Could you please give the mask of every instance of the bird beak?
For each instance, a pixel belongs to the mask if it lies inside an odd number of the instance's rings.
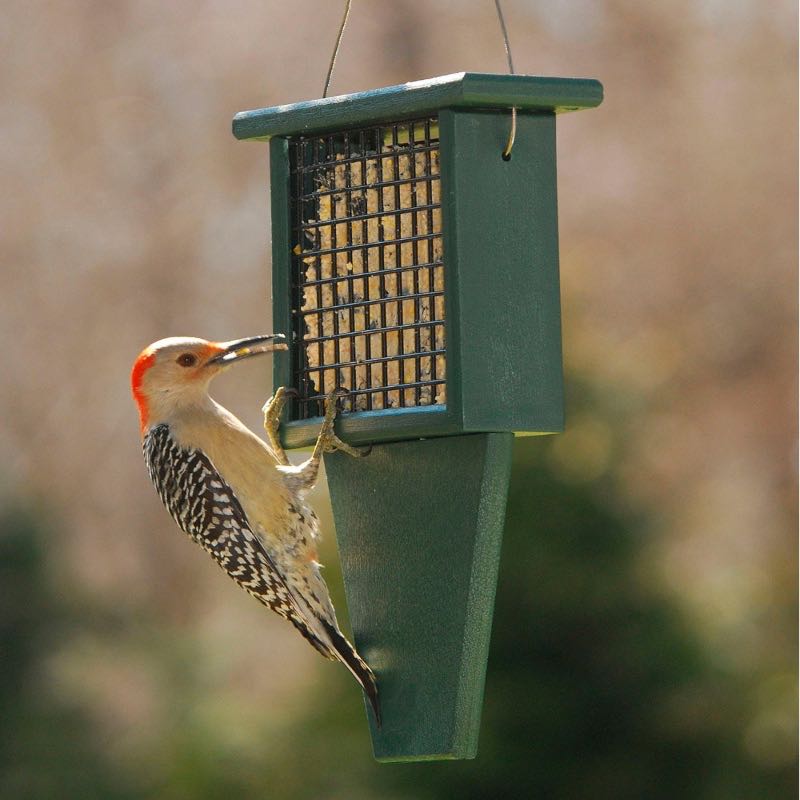
[[[218,343],[218,347],[222,348],[220,352],[209,360],[206,364],[226,365],[253,356],[277,351],[288,350],[288,346],[285,341],[285,336],[281,334],[269,334]]]

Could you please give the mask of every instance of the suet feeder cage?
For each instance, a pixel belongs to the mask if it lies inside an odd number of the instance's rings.
[[[383,711],[383,728],[371,730],[378,760],[465,758],[475,756],[514,434],[556,433],[564,428],[557,231],[555,126],[557,113],[598,106],[603,87],[593,80],[462,73],[373,91],[240,113],[233,119],[236,138],[270,141],[274,329],[289,336],[289,357],[274,359],[274,383],[298,392],[285,411],[283,438],[288,449],[314,444],[326,394],[339,385],[349,390],[336,430],[351,445],[374,445],[370,457],[356,460],[337,453],[325,458],[351,622],[357,647],[376,672]],[[516,137],[510,160],[501,155],[508,138],[512,108],[518,109]]]

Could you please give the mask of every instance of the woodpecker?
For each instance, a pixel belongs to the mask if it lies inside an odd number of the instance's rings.
[[[224,342],[185,337],[161,339],[143,350],[135,361],[131,376],[132,393],[139,411],[143,451],[148,471],[162,502],[180,528],[199,544],[239,586],[293,625],[326,658],[343,662],[360,684],[380,725],[380,712],[375,675],[340,631],[318,560],[319,521],[304,497],[315,484],[322,454],[338,449],[358,458],[366,453],[342,442],[333,431],[338,392],[329,394],[321,430],[310,458],[298,466],[291,465],[278,439],[280,415],[288,394],[280,387],[263,408],[267,443],[208,395],[209,384],[216,375],[246,358],[288,349],[281,334],[271,334]]]

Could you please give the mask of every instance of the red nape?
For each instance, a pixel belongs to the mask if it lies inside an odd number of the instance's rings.
[[[140,418],[140,426],[143,434],[148,421],[148,411],[146,398],[142,390],[142,383],[144,374],[152,365],[155,360],[155,352],[145,349],[137,358],[132,369],[131,376],[131,383],[132,393],[138,407]]]

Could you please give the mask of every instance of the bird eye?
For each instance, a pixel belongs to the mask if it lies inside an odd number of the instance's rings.
[[[179,356],[176,360],[179,365],[183,367],[191,367],[196,365],[197,361],[197,356],[191,353],[184,353]]]

